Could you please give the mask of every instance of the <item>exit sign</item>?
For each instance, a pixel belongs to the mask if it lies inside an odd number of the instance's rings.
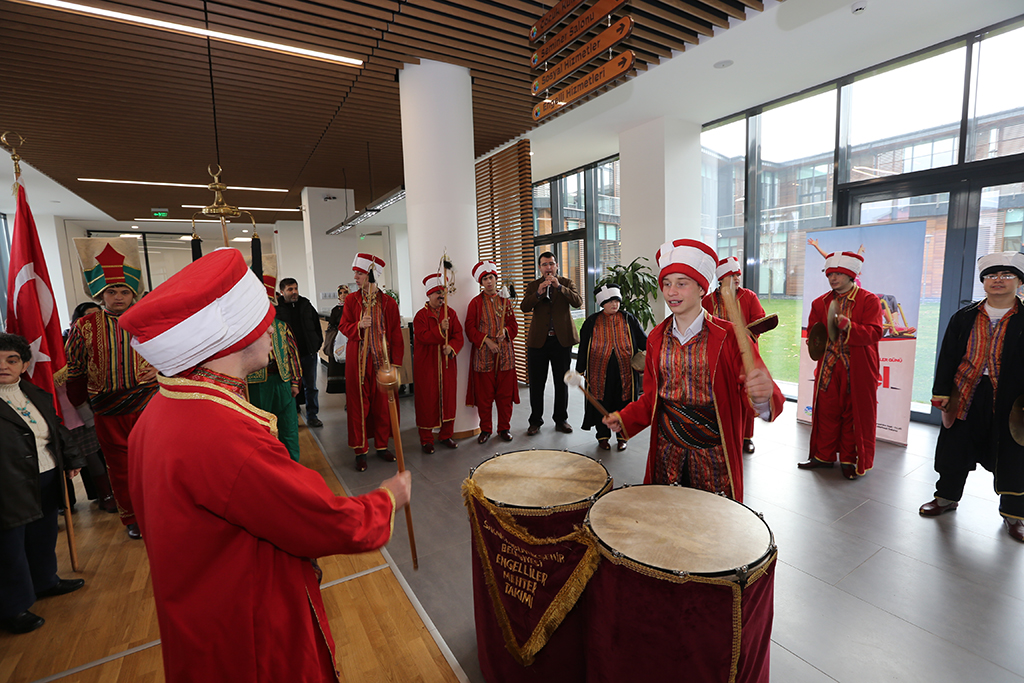
[[[152,217],[157,218],[165,218],[169,217],[169,210],[164,208],[151,208]]]

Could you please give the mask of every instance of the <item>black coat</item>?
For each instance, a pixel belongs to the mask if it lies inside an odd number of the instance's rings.
[[[300,357],[304,357],[318,352],[323,344],[323,331],[318,313],[316,309],[307,298],[299,296],[295,303],[289,303],[284,301],[283,297],[279,296],[276,317],[289,325],[296,340]]]
[[[1024,448],[1013,439],[1009,430],[1009,417],[1014,402],[1024,391],[1024,304],[1015,299],[1016,311],[1007,324],[996,393],[994,399],[993,433],[991,437],[991,450],[982,465],[994,472],[997,492],[1024,493]],[[954,378],[960,363],[966,353],[968,341],[977,317],[986,301],[982,300],[959,310],[949,321],[939,352],[932,394],[937,397],[949,397],[954,383]],[[936,449],[937,469],[945,457],[956,459],[962,456],[957,453],[941,453]]]
[[[21,416],[4,401],[0,401],[0,528],[6,530],[25,525],[42,518],[39,463],[34,435]],[[71,442],[70,434],[57,417],[52,396],[22,378],[20,385],[21,389],[42,415],[50,431],[49,447],[61,476],[66,469],[78,469],[85,466],[85,459]]]

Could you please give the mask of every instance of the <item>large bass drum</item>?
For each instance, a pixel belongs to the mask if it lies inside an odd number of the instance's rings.
[[[587,528],[600,547],[603,558],[584,595],[588,614],[588,682],[693,680],[705,683],[768,683],[770,641],[773,616],[774,572],[777,552],[772,533],[762,518],[744,505],[712,493],[676,486],[648,485],[617,489],[599,499],[587,514]]]
[[[585,622],[580,597],[599,560],[598,548],[581,528],[588,510],[597,498],[612,489],[612,480],[604,466],[588,457],[566,451],[532,450],[512,452],[493,457],[474,469],[462,487],[473,531],[472,556],[475,619],[481,671],[488,683],[516,683],[524,681],[582,683],[586,678]]]

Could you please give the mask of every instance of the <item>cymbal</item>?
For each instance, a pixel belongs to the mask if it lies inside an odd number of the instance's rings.
[[[777,314],[773,313],[762,318],[752,322],[747,325],[747,328],[750,333],[755,335],[759,335],[772,330],[776,328],[779,323]]]
[[[1024,393],[1015,400],[1009,416],[1009,427],[1012,438],[1020,445],[1024,446]]]
[[[823,357],[828,341],[828,334],[825,327],[822,323],[818,322],[813,325],[808,333],[808,351],[812,360],[817,361]]]
[[[829,306],[826,317],[827,333],[830,341],[835,342],[839,339],[840,331],[837,324],[837,320],[840,313],[840,306],[837,300],[833,299]]]

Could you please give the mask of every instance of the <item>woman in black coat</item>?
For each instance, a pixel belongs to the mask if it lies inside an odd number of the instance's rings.
[[[66,594],[84,586],[83,579],[59,579],[55,549],[58,532],[57,510],[63,499],[61,476],[76,476],[85,463],[75,447],[70,445],[69,433],[56,415],[53,396],[21,378],[32,358],[30,347],[24,338],[10,334],[0,334],[0,483],[0,627],[13,633],[26,633],[42,626],[45,620],[29,611],[36,599]]]
[[[330,394],[345,393],[345,365],[344,360],[339,361],[335,356],[334,351],[339,325],[343,310],[344,302],[349,293],[349,288],[345,285],[339,285],[338,290],[339,305],[335,306],[330,313],[323,351],[328,358],[328,368],[326,392]],[[341,358],[344,359],[344,339],[341,348]]]

